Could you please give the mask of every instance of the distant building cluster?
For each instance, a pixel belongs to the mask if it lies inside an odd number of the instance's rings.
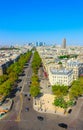
[[[45,42],[37,42],[36,41],[35,46],[45,46]]]
[[[78,79],[78,77],[83,75],[83,47],[67,47],[66,44],[66,38],[65,40],[64,38],[63,43],[61,47],[47,46],[45,46],[37,47],[37,51],[38,51],[43,63],[44,68],[47,73],[49,80],[51,85],[57,84],[70,86],[74,80]],[[66,55],[71,57],[68,58],[64,57],[65,56],[67,56]],[[64,56],[62,57],[64,58],[59,58],[60,56]],[[77,54],[77,58],[76,56]]]
[[[18,46],[14,46],[18,49],[10,49],[6,48],[8,49],[4,48],[6,49],[1,49],[0,52],[0,75],[3,75],[6,71],[6,70],[11,64],[15,62],[19,59],[20,55],[26,52],[32,48],[30,47],[25,45],[25,46],[20,47]]]

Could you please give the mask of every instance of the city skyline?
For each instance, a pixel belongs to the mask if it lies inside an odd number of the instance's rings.
[[[82,0],[77,1],[77,0],[71,1],[73,0],[68,1],[64,0],[63,1],[59,0],[60,1],[54,0],[41,0],[43,1],[34,0],[28,1],[30,0],[20,0],[22,1],[16,0],[12,1],[8,0],[2,0],[4,1],[0,1],[0,45],[3,44],[3,45],[16,44],[22,44],[30,42],[35,42],[40,41],[45,42],[48,44],[62,44],[62,41],[65,37],[67,40],[67,45],[83,45],[83,36],[82,38],[83,32],[83,11],[82,4],[83,4]]]

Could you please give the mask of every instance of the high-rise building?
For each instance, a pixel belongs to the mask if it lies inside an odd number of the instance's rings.
[[[66,39],[65,38],[63,39],[62,48],[65,49],[66,47]]]
[[[35,45],[38,46],[44,46],[45,44],[45,42],[36,42]]]
[[[35,44],[37,47],[39,45],[37,41]]]

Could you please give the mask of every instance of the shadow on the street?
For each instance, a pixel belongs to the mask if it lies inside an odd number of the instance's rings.
[[[9,95],[8,98],[14,98],[16,96],[16,92],[20,90],[16,87],[16,88],[13,89]]]
[[[43,93],[41,93],[36,97],[39,98],[43,96]]]

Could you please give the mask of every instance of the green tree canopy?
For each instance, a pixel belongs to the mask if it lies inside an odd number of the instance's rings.
[[[38,83],[39,79],[37,75],[38,74],[33,74],[35,75],[32,75],[31,80],[32,82],[37,81]]]
[[[2,95],[7,96],[11,91],[15,82],[18,78],[19,73],[21,73],[23,69],[23,67],[25,64],[26,63],[29,61],[32,54],[32,52],[30,51],[24,54],[20,55],[20,57],[18,61],[10,65],[7,69],[7,74],[9,75],[6,75],[0,76],[0,95]]]
[[[0,76],[0,85],[8,79],[8,77],[5,73],[4,75]]]
[[[39,96],[37,95],[41,92],[40,91],[39,87],[32,86],[30,89],[30,94],[34,97]]]
[[[9,94],[12,89],[11,82],[8,80],[1,85],[0,86],[0,94],[6,96]]]
[[[59,98],[55,98],[54,103],[54,105],[62,108],[67,108],[67,104],[63,97],[57,97]]]
[[[52,88],[53,95],[54,93],[56,96],[60,96],[67,95],[68,91],[68,86],[60,85],[53,85]]]
[[[32,64],[33,71],[36,75],[38,72],[38,70],[41,64],[41,59],[37,51],[35,51],[34,54]]]
[[[56,98],[55,99],[53,105],[54,103],[54,105],[65,109],[73,105],[74,104],[73,100],[65,101],[63,97],[58,97]]]
[[[71,88],[70,87],[69,95],[71,99],[77,98],[78,97],[83,94],[83,77],[80,77],[78,80],[74,81]]]

